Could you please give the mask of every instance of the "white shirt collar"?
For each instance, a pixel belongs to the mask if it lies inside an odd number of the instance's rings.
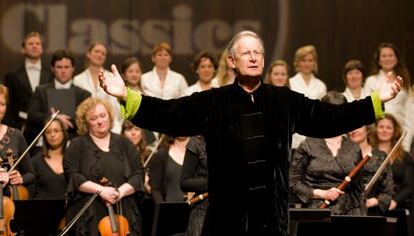
[[[25,62],[25,68],[29,70],[31,69],[35,69],[40,71],[41,69],[41,60],[39,60],[35,63],[31,63],[30,61],[26,59]]]
[[[70,89],[72,84],[72,80],[71,80],[64,84],[61,84],[55,77],[54,84],[56,89]]]

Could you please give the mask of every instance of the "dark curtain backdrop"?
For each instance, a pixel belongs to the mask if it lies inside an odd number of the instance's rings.
[[[284,59],[291,65],[296,48],[309,44],[315,45],[319,55],[319,76],[327,85],[329,90],[342,90],[344,86],[341,78],[342,68],[345,62],[350,59],[360,59],[369,71],[372,56],[375,49],[381,42],[392,42],[399,48],[410,72],[414,74],[414,28],[411,24],[414,20],[414,0],[256,0],[211,0],[207,1],[173,0],[73,0],[69,1],[49,0],[1,0],[0,5],[0,78],[4,79],[4,74],[17,68],[23,62],[20,52],[21,42],[25,34],[31,31],[39,31],[43,37],[45,53],[43,60],[49,63],[50,54],[60,48],[68,48],[76,54],[76,74],[83,69],[84,55],[91,42],[101,41],[108,45],[109,51],[106,67],[113,63],[119,65],[128,56],[137,56],[143,63],[145,72],[152,69],[151,50],[154,44],[163,41],[169,42],[173,47],[174,56],[171,68],[185,75],[190,84],[195,81],[195,76],[189,66],[194,54],[201,50],[211,51],[218,56],[233,34],[244,29],[254,30],[263,37],[266,50],[266,66],[274,59]],[[295,74],[292,67],[291,75]]]

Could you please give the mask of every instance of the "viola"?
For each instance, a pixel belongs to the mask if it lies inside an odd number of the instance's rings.
[[[0,205],[0,236],[15,236],[16,234],[11,231],[10,224],[11,219],[13,219],[15,208],[13,201],[10,198],[3,196],[3,185],[4,184],[0,183],[0,198],[2,202]]]
[[[106,203],[107,208],[108,212],[108,215],[104,217],[99,221],[98,226],[99,231],[101,235],[102,236],[125,236],[129,234],[129,227],[127,219],[121,214],[120,215],[116,214],[115,213],[114,209],[112,204],[108,203]],[[105,177],[101,180],[101,184],[105,186],[108,185],[108,181]]]

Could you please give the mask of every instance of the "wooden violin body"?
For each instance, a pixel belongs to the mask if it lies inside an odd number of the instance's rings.
[[[129,234],[129,227],[127,219],[121,215],[115,215],[114,213],[113,217],[112,217],[108,215],[101,219],[98,225],[99,233],[100,231],[101,236],[125,236]],[[113,224],[115,224],[115,231],[117,231],[118,232],[113,232]]]
[[[108,203],[106,203],[106,204],[108,211],[108,215],[102,218],[98,224],[98,228],[101,235],[102,236],[125,236],[129,234],[129,227],[127,219],[124,216],[115,214],[112,204]],[[109,182],[104,176],[101,181],[100,181],[103,186],[107,186]]]
[[[13,185],[9,187],[10,189],[11,195],[11,199],[14,200],[28,200],[29,198],[29,193],[26,187],[25,187],[21,185]]]
[[[0,208],[0,236],[15,236],[15,233],[12,232],[10,227],[10,223],[11,219],[13,219],[15,208],[13,201],[9,198],[3,196],[3,185],[4,184],[0,183],[0,198],[2,202],[1,201]]]
[[[29,198],[29,193],[27,189],[27,188],[22,185],[11,185],[11,183],[9,189],[10,187],[11,199],[14,200],[28,200]],[[14,165],[15,161],[14,159],[13,152],[9,149],[6,154],[7,155],[8,163],[10,166],[10,167]]]
[[[3,236],[15,236],[15,233],[12,232],[10,227],[10,223],[11,219],[13,219],[15,208],[13,201],[9,198],[7,197],[3,197],[3,218],[0,219],[0,235]]]

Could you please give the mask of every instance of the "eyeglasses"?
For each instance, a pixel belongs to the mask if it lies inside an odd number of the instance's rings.
[[[254,57],[255,58],[259,58],[263,57],[263,55],[264,53],[260,51],[254,50],[256,51],[247,51],[239,52],[239,53],[243,59],[244,58],[249,59]]]
[[[53,133],[58,133],[62,132],[62,129],[50,129],[44,132],[46,133],[44,134],[49,135]]]

